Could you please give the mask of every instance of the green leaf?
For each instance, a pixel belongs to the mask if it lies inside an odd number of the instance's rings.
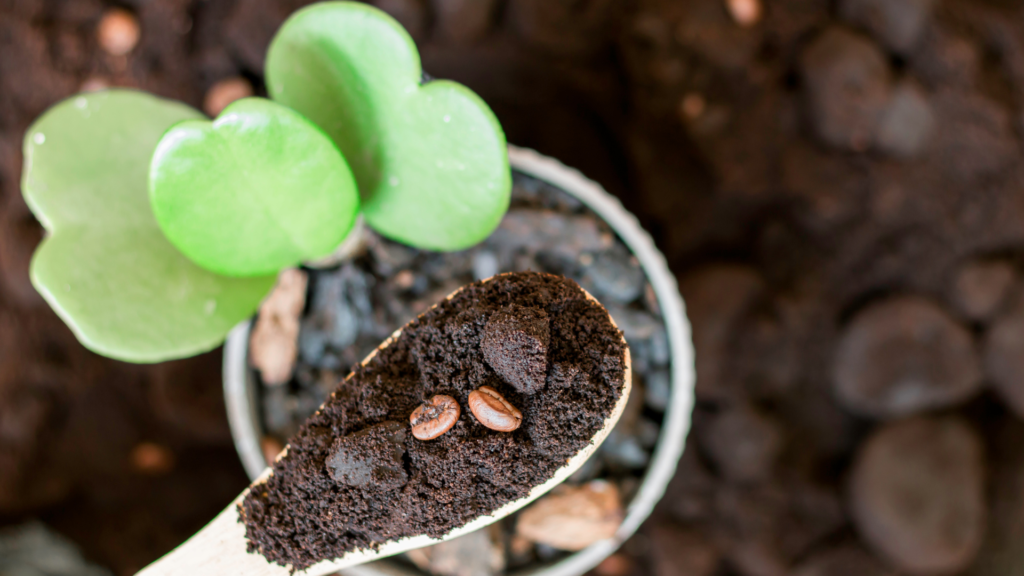
[[[271,43],[265,69],[272,98],[298,111],[329,133],[349,161],[358,183],[366,221],[385,236],[422,248],[440,250],[463,249],[484,239],[496,228],[508,206],[511,184],[505,138],[499,124],[487,105],[468,88],[450,81],[435,81],[421,86],[421,63],[413,40],[395,20],[378,9],[353,2],[325,2],[302,9],[288,19]]]
[[[201,269],[174,248],[162,234],[152,214],[147,193],[147,176],[150,157],[162,133],[175,122],[201,117],[200,113],[186,106],[134,91],[117,90],[75,96],[51,108],[28,129],[24,143],[25,163],[21,188],[27,202],[49,233],[35,253],[30,270],[33,284],[88,348],[103,355],[132,362],[154,362],[193,355],[217,346],[234,325],[253,314],[273,285],[275,276],[244,279],[226,278]]]
[[[191,120],[174,125],[161,139],[151,160],[149,188],[153,211],[164,234],[181,252],[206,269],[229,276],[240,277],[272,274],[306,260],[325,256],[340,244],[355,222],[359,200],[353,176],[337,147],[320,129],[289,108],[261,98],[245,98],[227,106],[215,121]]]

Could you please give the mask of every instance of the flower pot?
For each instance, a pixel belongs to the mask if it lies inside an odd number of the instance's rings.
[[[660,430],[648,458],[635,474],[637,482],[625,506],[625,516],[614,537],[597,542],[582,550],[558,558],[508,570],[508,574],[531,574],[549,576],[576,576],[594,567],[633,534],[652,511],[674,473],[690,424],[695,377],[694,356],[689,325],[675,279],[649,236],[615,198],[576,171],[533,151],[509,146],[509,155],[514,173],[569,195],[578,210],[587,211],[587,218],[599,220],[617,237],[615,247],[624,246],[633,265],[638,265],[645,278],[645,294],[635,299],[645,302],[652,314],[660,314],[659,335],[666,335],[657,355],[666,366],[656,369],[670,381],[668,396],[657,403],[661,415]],[[237,326],[228,337],[224,352],[224,387],[229,420],[237,449],[247,473],[254,478],[267,467],[261,443],[265,428],[261,415],[260,384],[247,359],[250,321]],[[422,573],[403,560],[389,559],[346,570],[348,574],[372,576],[417,576]],[[606,274],[605,278],[615,288],[615,276]],[[653,339],[637,343],[654,348]],[[516,233],[503,225],[503,234]],[[614,318],[617,311],[609,306]],[[623,316],[630,312],[623,308]]]

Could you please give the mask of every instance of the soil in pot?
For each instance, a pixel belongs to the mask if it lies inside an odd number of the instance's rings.
[[[476,542],[457,555],[461,562],[475,562],[486,573],[501,573],[555,560],[613,532],[640,481],[658,437],[670,390],[668,337],[652,290],[637,260],[601,219],[570,195],[530,176],[516,173],[511,207],[498,230],[477,247],[457,253],[422,252],[368,233],[365,252],[333,270],[309,270],[308,297],[300,322],[298,359],[291,380],[276,386],[259,380],[267,447],[279,447],[298,430],[298,426],[323,403],[349,370],[395,330],[462,285],[502,272],[532,270],[559,274],[574,279],[605,305],[628,339],[633,359],[633,393],[618,426],[593,458],[571,478],[566,489],[552,496],[555,507],[540,501],[500,523],[498,528],[462,537]],[[566,543],[560,536],[576,518],[563,514],[559,499],[583,504],[583,509],[595,514],[581,540]],[[446,575],[445,558],[451,550],[426,550],[408,555],[423,569]],[[454,548],[460,544],[447,543],[433,548]]]

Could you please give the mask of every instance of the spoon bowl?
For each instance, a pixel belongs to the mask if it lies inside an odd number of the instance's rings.
[[[266,482],[273,474],[273,468],[267,468],[257,479],[208,525],[184,543],[137,574],[137,576],[288,576],[295,574],[302,576],[322,576],[343,569],[456,538],[494,523],[526,506],[564,481],[581,467],[597,450],[617,423],[626,406],[631,390],[631,363],[629,349],[627,345],[624,349],[624,377],[622,393],[602,426],[592,438],[591,442],[573,456],[546,481],[536,486],[524,497],[506,504],[489,514],[480,516],[464,525],[454,529],[440,539],[424,535],[406,537],[382,543],[375,549],[357,549],[338,558],[322,561],[303,570],[294,572],[289,567],[269,562],[262,554],[247,552],[246,530],[240,515],[240,505],[248,493]],[[399,328],[360,363],[365,365],[401,335],[403,328]],[[601,305],[593,296],[584,290],[585,297]],[[461,292],[461,288],[445,298],[449,300]],[[288,450],[287,446],[276,459],[284,457]],[[614,321],[609,314],[609,319],[614,327]],[[488,282],[498,275],[483,281]]]

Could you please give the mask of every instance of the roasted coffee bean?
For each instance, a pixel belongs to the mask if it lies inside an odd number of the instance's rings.
[[[420,440],[428,440],[436,438],[452,428],[461,414],[461,409],[457,401],[449,395],[436,395],[428,402],[418,407],[410,416],[413,436]]]
[[[520,411],[512,406],[499,392],[488,386],[483,386],[470,394],[468,400],[470,410],[480,423],[493,430],[504,432],[510,432],[516,430],[522,422],[522,415]]]

